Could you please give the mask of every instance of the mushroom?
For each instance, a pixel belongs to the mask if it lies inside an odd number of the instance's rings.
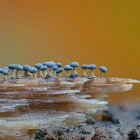
[[[56,65],[55,64],[53,61],[51,61],[47,63],[47,67],[51,68],[50,69],[50,72],[48,73],[51,77],[52,75],[52,67]]]
[[[91,64],[88,66],[88,70],[89,68],[91,70],[91,74],[89,78],[92,79],[96,77],[94,74],[94,69],[96,69],[96,65],[95,64]]]
[[[11,64],[7,67],[11,70],[12,73],[10,77],[11,79],[14,78],[15,78],[14,70],[17,69],[15,67],[17,66],[15,64]]]
[[[24,74],[23,77],[31,77],[31,74],[29,73],[30,65],[23,65]]]
[[[30,67],[29,70],[29,71],[32,75],[33,78],[37,78],[36,77],[35,73],[39,70],[38,69],[34,67]]]
[[[64,69],[66,72],[66,78],[70,77],[69,76],[69,70],[73,70],[73,69],[70,65],[66,65],[64,68]]]
[[[107,72],[107,68],[104,66],[100,66],[100,69],[101,73],[100,78],[103,78],[103,73],[106,73]]]
[[[79,63],[77,62],[73,62],[69,65],[73,68],[73,74],[78,74],[76,70],[76,67],[79,67]]]
[[[7,76],[9,73],[10,72],[6,69],[5,68],[1,69],[1,72],[4,76],[4,81],[7,81]]]
[[[42,77],[46,77],[47,73],[47,69],[48,67],[44,65],[39,69],[42,71],[44,71],[44,76]]]
[[[62,66],[62,64],[58,62],[54,64],[57,66],[59,67],[57,68],[61,68]]]
[[[56,71],[56,74],[60,76],[59,77],[60,79],[62,75],[60,74],[64,71],[63,70],[62,68],[58,68]]]
[[[55,65],[55,66],[52,67],[52,68],[54,72],[53,76],[55,77],[56,75],[56,71],[58,68],[59,67]]]
[[[19,71],[22,71],[23,70],[23,66],[17,64],[15,67],[16,71],[16,78],[19,79],[19,73],[18,75]]]
[[[85,64],[84,64],[80,67],[85,70],[84,71],[84,72],[82,77],[85,78],[87,78],[87,70],[89,67],[89,65]]]
[[[43,74],[41,72],[41,67],[44,65],[42,63],[38,63],[33,66],[38,69],[38,72],[37,77],[43,77]]]

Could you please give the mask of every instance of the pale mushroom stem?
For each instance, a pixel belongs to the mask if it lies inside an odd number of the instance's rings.
[[[87,74],[87,69],[85,69],[83,75],[86,76]]]
[[[38,70],[38,77],[43,77],[44,76],[41,71],[42,70]]]
[[[32,75],[27,71],[25,71],[23,76],[26,77],[30,77]]]
[[[101,71],[100,78],[103,78],[103,73]]]
[[[35,78],[36,78],[36,77],[35,73],[32,73],[32,77]]]
[[[46,77],[48,73],[47,69],[44,74],[44,77]]]
[[[50,72],[49,72],[52,76],[52,68],[50,68]]]
[[[94,73],[94,70],[91,70],[91,77],[96,77]]]
[[[13,68],[11,71],[12,73],[11,78],[15,77]]]
[[[19,70],[17,70],[16,73],[16,78],[19,79],[19,73],[18,75]]]
[[[66,74],[67,79],[69,76],[69,71],[67,69]]]
[[[55,78],[56,74],[56,73],[55,70],[53,75]]]
[[[7,81],[7,76],[4,76],[3,81]]]

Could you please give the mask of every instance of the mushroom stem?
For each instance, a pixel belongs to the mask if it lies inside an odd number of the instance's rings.
[[[91,77],[96,77],[94,74],[94,70],[91,70]]]
[[[13,68],[11,71],[12,73],[11,78],[14,78],[15,77]]]
[[[101,71],[100,78],[103,78],[103,73]]]
[[[25,71],[23,77],[30,77],[32,75],[27,71]]]
[[[44,77],[46,77],[48,73],[47,69],[44,74]]]
[[[66,74],[66,78],[70,77],[69,76],[69,71],[67,69]]]
[[[50,70],[49,74],[53,75],[52,74],[52,68],[50,66]]]
[[[7,81],[7,76],[4,76],[3,81]]]
[[[62,76],[61,72],[59,75],[59,78],[63,77]]]
[[[42,75],[41,70],[38,70],[38,75],[36,76],[41,77],[43,77],[43,73]]]
[[[55,78],[56,74],[56,73],[55,70],[53,75]]]
[[[87,74],[87,69],[85,69],[83,75],[84,76],[88,75]]]
[[[16,73],[16,78],[19,79],[19,75],[18,74],[19,70],[17,70]]]
[[[36,78],[36,77],[35,73],[32,73],[32,77],[35,78]]]

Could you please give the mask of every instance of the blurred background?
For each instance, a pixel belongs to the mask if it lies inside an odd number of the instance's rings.
[[[7,0],[1,0],[0,3],[0,66],[6,66],[11,63],[29,64],[33,65],[34,63],[52,60],[61,62],[65,64],[73,61],[77,61],[81,64],[86,63],[95,63],[97,66],[104,65],[108,67],[109,71],[106,76],[127,77],[132,77],[140,80],[140,7],[139,9],[140,2],[139,0],[131,1],[123,1],[119,0],[115,1],[110,0],[106,1],[101,0],[73,0],[69,1],[63,0],[14,0],[11,1]],[[96,69],[95,73],[98,75],[99,73]]]

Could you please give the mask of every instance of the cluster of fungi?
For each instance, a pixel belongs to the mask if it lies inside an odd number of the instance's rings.
[[[11,64],[7,67],[0,68],[0,73],[4,76],[2,80],[5,81],[7,81],[8,77],[10,79],[30,78],[39,78],[50,79],[54,77],[63,78],[61,77],[70,78],[77,78],[78,76],[78,72],[77,74],[76,68],[79,67],[79,63],[77,62],[73,62],[70,64],[64,66],[64,68],[62,68],[62,64],[60,63],[58,63],[51,61],[48,62],[38,63],[33,66],[33,67],[29,65],[22,65],[24,66],[17,64]],[[94,69],[96,69],[96,65],[95,64],[91,64],[87,65],[88,64],[83,64],[81,67],[84,71],[82,78],[94,79],[96,76],[94,74]],[[107,68],[104,66],[100,66],[99,69],[101,72],[100,78],[104,77],[103,76],[103,73],[105,73],[107,72]],[[66,75],[64,76],[62,76],[62,72],[65,71],[66,71]],[[90,70],[91,72],[91,74],[89,75],[87,74],[87,70]],[[24,73],[22,75],[18,72],[21,71]],[[70,75],[69,72],[72,71],[72,72]]]

